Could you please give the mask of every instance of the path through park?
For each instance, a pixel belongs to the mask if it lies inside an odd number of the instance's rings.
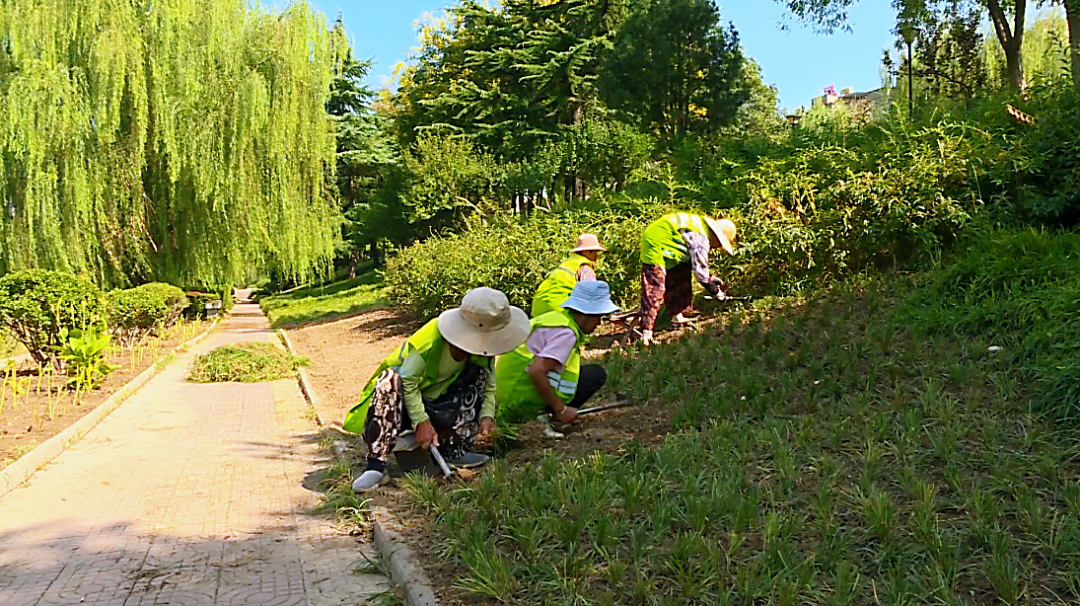
[[[133,606],[150,604],[284,606],[360,605],[366,596],[386,589],[382,576],[354,573],[373,554],[369,545],[334,530],[331,520],[313,513],[320,495],[310,490],[316,471],[327,466],[318,448],[318,428],[295,382],[196,385],[184,381],[191,356],[224,344],[275,339],[257,305],[243,303],[214,335],[160,373],[78,444],[35,475],[28,484],[0,499],[0,606],[61,605]]]

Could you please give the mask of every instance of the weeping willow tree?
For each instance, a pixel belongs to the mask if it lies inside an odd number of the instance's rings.
[[[0,220],[0,273],[32,267],[66,270],[90,276],[103,285],[117,285],[154,279],[186,284],[225,284],[250,274],[252,267],[276,270],[297,279],[328,266],[340,226],[326,184],[333,171],[335,140],[325,109],[337,52],[323,16],[301,2],[275,15],[245,0],[0,0]]]

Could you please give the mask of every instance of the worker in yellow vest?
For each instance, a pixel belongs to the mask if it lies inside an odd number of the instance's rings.
[[[644,345],[651,344],[659,307],[663,304],[676,323],[686,322],[683,313],[692,303],[692,275],[714,296],[722,296],[725,285],[723,281],[711,273],[709,266],[709,252],[720,247],[729,254],[733,254],[736,237],[736,225],[728,219],[715,219],[685,212],[678,212],[666,215],[648,226],[643,233],[641,243],[642,283],[642,319],[641,326]]]
[[[386,480],[385,466],[400,434],[412,429],[421,449],[437,448],[447,461],[458,467],[475,467],[486,463],[486,456],[468,451],[474,437],[489,435],[495,429],[496,403],[496,382],[494,374],[494,357],[511,351],[524,342],[530,331],[529,320],[524,311],[510,305],[502,292],[487,287],[468,291],[459,308],[447,311],[425,325],[383,361],[365,387],[359,402],[347,415],[343,425],[346,430],[362,434],[368,448],[366,471],[353,482],[353,490],[363,492],[376,488]]]
[[[584,281],[596,281],[595,267],[600,253],[608,250],[600,244],[598,237],[593,234],[580,234],[576,247],[570,251],[571,255],[550,273],[540,286],[532,302],[531,317],[536,318],[551,311],[557,311],[570,295],[576,283]]]
[[[496,386],[500,420],[512,423],[520,423],[535,417],[546,410],[560,423],[569,423],[576,419],[578,409],[604,385],[607,375],[600,365],[582,365],[580,354],[585,335],[595,332],[603,317],[619,310],[612,301],[608,284],[602,281],[577,282],[570,296],[558,309],[532,319],[529,339],[513,351],[499,358],[496,370]]]

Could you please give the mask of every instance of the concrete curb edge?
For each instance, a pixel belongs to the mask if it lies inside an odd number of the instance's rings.
[[[145,384],[168,365],[158,368],[158,361],[165,359],[169,354],[174,354],[201,341],[211,333],[219,322],[216,318],[205,331],[183,343],[178,345],[160,358],[91,411],[64,430],[50,438],[0,471],[0,498],[24,484],[39,470],[51,462],[83,438]]]
[[[372,509],[373,515],[373,534],[376,547],[380,555],[386,563],[393,584],[404,587],[406,605],[411,606],[438,606],[438,602],[427,577],[411,549],[396,532],[387,529],[386,521],[391,515],[382,507],[375,505]]]
[[[388,529],[387,522],[392,516],[384,507],[374,506],[372,510],[374,543],[381,559],[386,563],[392,585],[404,587],[406,605],[411,606],[435,606],[439,605],[426,574],[415,555],[398,534]],[[320,400],[305,369],[301,367],[298,374],[301,391],[316,412],[316,419],[322,429],[329,429],[318,413]],[[298,354],[284,328],[276,330],[287,349],[293,356]],[[335,440],[333,450],[335,459],[343,459],[345,455],[345,445],[341,442]]]
[[[310,377],[306,368],[300,367],[298,371],[300,388],[303,394],[314,411],[316,421],[320,427],[326,428],[326,421],[319,412],[322,403],[315,391]],[[280,338],[291,355],[298,356],[299,354],[287,333],[285,329],[278,328],[277,332]]]

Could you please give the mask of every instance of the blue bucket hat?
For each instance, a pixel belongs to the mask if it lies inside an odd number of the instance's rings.
[[[568,300],[562,304],[563,308],[575,311],[587,315],[606,315],[619,311],[619,307],[611,300],[609,283],[601,281],[579,281],[575,286]]]

